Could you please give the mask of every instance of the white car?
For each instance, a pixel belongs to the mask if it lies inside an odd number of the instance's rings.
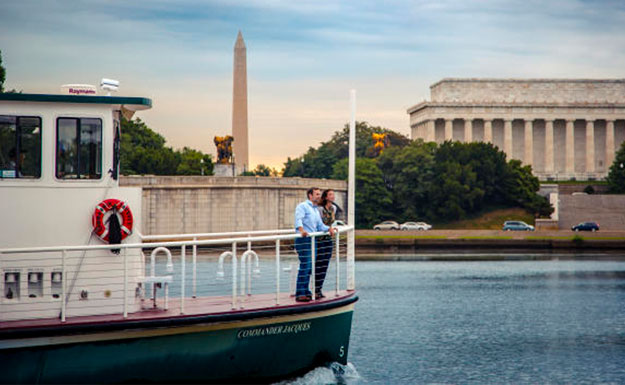
[[[377,224],[372,228],[375,230],[399,230],[400,227],[398,223],[394,221],[384,221],[384,222]]]
[[[418,230],[425,231],[431,229],[432,227],[431,225],[424,222],[406,222],[402,224],[401,223],[400,229],[403,230]]]

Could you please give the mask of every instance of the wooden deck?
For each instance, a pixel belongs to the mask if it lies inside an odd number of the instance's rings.
[[[153,302],[150,298],[144,300],[142,311],[129,313],[127,318],[124,318],[122,313],[106,315],[67,317],[65,322],[61,322],[60,318],[55,318],[20,320],[0,322],[0,331],[10,332],[10,330],[18,330],[70,326],[118,323],[133,321],[177,319],[198,316],[238,314],[249,312],[304,307],[310,307],[311,305],[329,303],[354,295],[353,291],[329,291],[324,293],[326,297],[322,299],[308,302],[296,302],[294,296],[289,293],[280,293],[279,298],[279,304],[276,306],[276,294],[256,294],[249,296],[237,296],[237,309],[232,309],[232,296],[185,298],[184,304],[184,314],[181,314],[181,304],[179,299],[169,299],[168,310],[164,310],[164,298],[157,298],[157,307],[153,308]]]

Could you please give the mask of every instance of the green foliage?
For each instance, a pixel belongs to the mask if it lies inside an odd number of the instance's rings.
[[[584,189],[583,191],[588,194],[594,194],[595,192],[595,190],[593,186],[591,185],[587,185]]]
[[[250,171],[246,171],[241,174],[243,176],[278,176],[278,172],[275,168],[271,168],[263,164],[258,164],[256,168],[256,169]]]
[[[579,246],[583,245],[584,241],[583,237],[579,236],[581,235],[576,235],[572,238],[572,242],[577,246]]]
[[[395,211],[401,219],[413,219],[425,216],[425,209],[430,203],[430,189],[434,176],[434,155],[436,147],[435,143],[425,143],[420,140],[411,143],[404,147],[389,147],[378,157],[378,165],[382,172],[387,187],[392,193]]]
[[[180,162],[177,167],[176,172],[177,175],[211,175],[213,172],[213,168],[212,155],[203,153],[199,151],[184,147],[180,155]]]
[[[202,158],[204,162],[203,167],[206,175],[211,175],[213,170],[212,156],[186,147],[181,151],[175,151],[169,147],[165,147],[165,138],[148,128],[140,119],[132,120],[123,119],[121,130],[121,174],[125,175],[136,174],[175,175],[200,175],[202,168]]]
[[[347,158],[348,154],[348,148],[349,128],[347,123],[342,131],[335,132],[332,138],[328,142],[324,142],[317,148],[310,147],[304,155],[294,159],[288,158],[283,170],[283,176],[287,177],[330,178],[332,174],[334,165],[341,160]],[[391,130],[379,127],[370,126],[365,122],[356,122],[356,156],[372,158],[376,156],[373,149],[374,141],[372,137],[372,133],[386,133],[389,140],[389,148],[396,146],[406,146],[410,141],[408,138]]]
[[[357,158],[355,164],[356,173],[355,177],[356,181],[355,204],[356,208],[355,213],[355,220],[357,228],[370,228],[376,223],[389,218],[391,214],[389,209],[392,203],[392,197],[390,192],[385,185],[381,170],[378,168],[375,160],[367,158]],[[348,159],[344,158],[335,165],[333,171],[333,179],[341,179],[346,180],[348,176]]]
[[[4,92],[4,83],[6,79],[6,71],[2,64],[2,52],[0,49],[0,93]]]
[[[625,193],[625,142],[623,142],[620,148],[615,155],[615,159],[609,170],[608,175],[606,179],[608,183],[610,193],[618,193],[620,194]]]
[[[519,160],[506,161],[506,155],[491,144],[482,142],[464,143],[458,142],[426,143],[422,140],[410,141],[405,137],[390,130],[372,126],[360,121],[356,126],[356,169],[356,227],[370,227],[381,220],[392,219],[399,221],[427,220],[438,223],[465,219],[492,207],[520,207],[530,212],[534,216],[549,216],[553,210],[547,199],[538,195],[539,181],[534,177],[530,166],[523,166]],[[293,159],[289,158],[285,164],[283,176],[347,179],[348,126],[341,131],[336,132],[330,141],[322,143],[318,148],[310,148],[303,156]],[[378,157],[371,133],[386,133],[390,144]]]

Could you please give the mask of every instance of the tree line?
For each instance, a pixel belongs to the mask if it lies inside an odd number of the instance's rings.
[[[385,219],[395,219],[399,221],[420,220],[439,222],[463,219],[482,210],[499,206],[519,206],[538,216],[548,216],[553,210],[546,198],[538,195],[539,181],[532,173],[530,166],[523,166],[519,160],[506,161],[506,155],[492,144],[480,142],[465,143],[448,141],[441,144],[419,140],[412,141],[403,135],[384,128],[371,126],[364,122],[358,122],[356,126],[357,145],[356,150],[356,225],[363,229]],[[318,148],[311,148],[301,157],[287,160],[283,175],[318,178],[347,179],[347,144],[348,130],[347,125],[342,131],[336,132],[330,140],[321,144]],[[372,133],[387,133],[387,146],[379,155],[375,150]]]

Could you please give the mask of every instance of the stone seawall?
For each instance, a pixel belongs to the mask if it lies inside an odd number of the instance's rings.
[[[142,234],[147,235],[220,232],[293,228],[294,220],[294,210],[297,204],[306,199],[306,190],[312,186],[324,189],[332,188],[336,193],[336,203],[346,210],[347,194],[347,185],[346,181],[296,178],[188,176],[123,176],[120,181],[121,186],[134,186],[142,188]]]

